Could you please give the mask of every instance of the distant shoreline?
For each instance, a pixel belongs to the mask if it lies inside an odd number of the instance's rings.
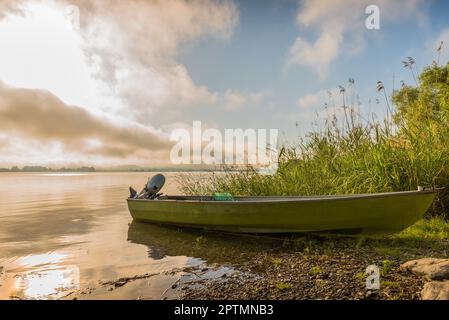
[[[222,169],[153,169],[131,170],[113,170],[101,169],[89,171],[77,170],[60,170],[54,169],[56,170],[21,170],[17,171],[5,170],[0,170],[0,174],[5,173],[128,173],[135,173],[142,172],[140,173],[149,172],[167,172],[165,173],[176,172],[192,173],[199,172],[240,172],[245,170],[234,169],[230,169],[226,170]]]
[[[167,173],[187,173],[192,172],[190,173],[205,172],[239,172],[242,170],[214,170],[210,169],[198,170],[177,170],[174,169],[170,170],[106,170],[84,171],[61,171],[57,170],[43,171],[0,171],[0,174],[5,173],[3,174],[14,173],[154,173],[158,172]]]
[[[13,170],[5,168],[0,168],[0,174],[3,173],[134,173],[143,173],[147,172],[151,173],[158,172],[183,172],[187,173],[190,172],[194,173],[197,172],[238,172],[245,171],[242,169],[236,169],[204,168],[166,168],[144,169],[99,169],[91,168],[83,169],[85,168],[65,169],[66,168],[58,169],[43,168],[39,169],[15,169]]]

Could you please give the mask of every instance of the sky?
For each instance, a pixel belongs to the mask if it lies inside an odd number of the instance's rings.
[[[353,96],[360,114],[367,117],[373,112],[380,118],[385,114],[385,102],[376,90],[376,81],[382,81],[389,94],[403,82],[413,85],[411,72],[403,68],[401,61],[410,56],[416,60],[417,71],[438,59],[436,48],[444,41],[439,63],[446,63],[449,59],[449,5],[448,1],[400,0],[327,0],[218,1],[212,0],[128,1],[96,0],[0,0],[0,167],[32,165],[65,166],[91,165],[101,167],[124,165],[158,166],[170,165],[169,154],[174,142],[168,140],[173,129],[191,128],[193,121],[201,121],[204,128],[230,129],[234,128],[279,129],[281,144],[295,144],[310,131],[319,128],[327,115],[341,111],[342,99],[338,86],[346,87],[348,97]],[[368,30],[365,25],[367,5],[379,6],[380,30]],[[354,84],[347,83],[349,78],[354,78]]]

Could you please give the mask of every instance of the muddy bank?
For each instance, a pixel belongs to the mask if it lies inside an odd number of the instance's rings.
[[[447,257],[447,242],[435,242],[419,241],[415,243],[385,239],[381,240],[367,240],[338,238],[302,237],[295,240],[282,242],[281,246],[269,251],[258,252],[235,268],[246,275],[241,277],[238,272],[229,277],[210,280],[197,287],[184,286],[182,298],[187,299],[384,299],[388,300],[407,299],[420,299],[425,280],[411,273],[400,270],[400,265],[406,261],[417,258],[429,256]],[[380,290],[375,290],[366,289],[366,268],[371,265],[379,266]]]

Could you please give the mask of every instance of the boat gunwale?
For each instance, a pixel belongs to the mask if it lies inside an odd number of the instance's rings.
[[[164,199],[160,200],[146,199],[136,199],[128,198],[127,202],[141,202],[172,203],[205,203],[224,204],[222,203],[231,204],[259,204],[282,203],[309,202],[322,201],[340,201],[347,200],[370,199],[382,198],[400,196],[416,195],[431,194],[435,194],[444,189],[445,188],[434,188],[436,189],[421,190],[407,191],[393,192],[375,193],[340,195],[310,196],[252,196],[248,197],[242,196],[237,196],[233,198],[236,200],[230,200],[226,201],[220,200],[210,200],[211,196],[203,196],[209,198],[204,200],[198,199],[202,196],[171,195],[168,197],[192,198],[196,199]],[[252,199],[250,200],[241,200],[243,199]]]

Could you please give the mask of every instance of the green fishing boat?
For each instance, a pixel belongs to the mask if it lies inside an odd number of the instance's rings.
[[[381,234],[399,232],[421,219],[433,202],[438,190],[420,190],[416,191],[396,192],[370,194],[303,197],[232,197],[228,199],[223,199],[215,197],[181,196],[170,196],[154,197],[150,199],[141,199],[133,197],[127,200],[130,213],[135,220],[160,224],[164,224],[231,232],[250,233],[288,233],[311,232],[343,232],[352,231],[370,234]]]

